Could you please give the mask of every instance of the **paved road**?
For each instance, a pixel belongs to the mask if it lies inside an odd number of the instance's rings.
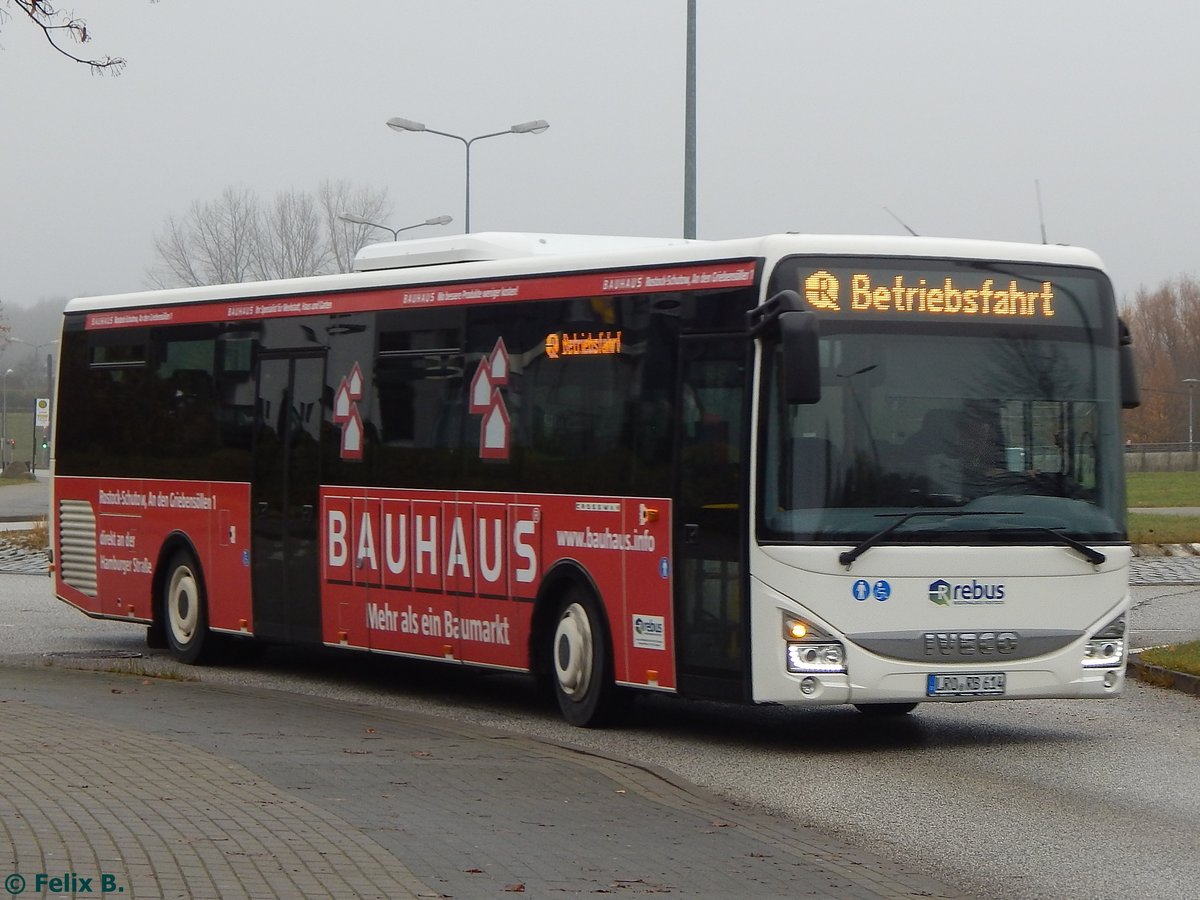
[[[17,483],[0,487],[0,522],[36,521],[48,519],[49,509],[49,484],[45,472],[37,472],[34,480],[27,483]]]
[[[652,892],[713,896],[703,872],[745,861],[728,845],[703,844],[706,869],[690,868],[692,835],[736,827],[749,842],[754,876],[733,893],[746,896],[794,896],[967,895],[1048,898],[1077,894],[1102,897],[1154,895],[1169,900],[1200,896],[1200,860],[1195,857],[1200,798],[1193,697],[1132,683],[1117,703],[1065,701],[930,706],[885,731],[848,709],[803,712],[656,701],[639,704],[629,728],[595,732],[569,728],[534,698],[529,679],[330,651],[317,654],[275,650],[254,666],[180,667],[158,654],[142,659],[78,661],[56,655],[54,668],[78,665],[127,670],[113,695],[68,690],[59,700],[21,698],[43,708],[45,740],[31,750],[48,766],[79,718],[95,720],[84,757],[64,756],[67,773],[93,772],[112,744],[156,797],[190,800],[172,781],[194,752],[253,773],[245,811],[211,806],[221,825],[258,820],[264,784],[279,792],[277,801],[317,803],[321,818],[367,834],[382,845],[371,810],[390,818],[387,849],[421,884],[459,897],[500,896],[510,882],[540,896],[552,882],[541,867],[538,841],[582,843],[568,869],[614,842],[637,843],[650,859],[633,871],[621,863],[632,850],[613,847],[608,866],[580,871],[574,892]],[[50,599],[45,577],[0,576],[0,663],[23,663],[45,673],[43,652],[144,652],[141,630],[118,622],[95,622]],[[575,804],[558,754],[566,744],[577,747],[564,762],[639,760],[636,771],[657,776],[659,766],[728,799],[707,807],[706,795],[667,775],[653,805],[608,806],[603,802],[635,792],[622,775]],[[1136,588],[1135,641],[1200,634],[1200,589],[1165,585]],[[509,741],[545,743],[546,771],[538,770],[526,797],[503,777],[495,753]],[[164,699],[206,686],[222,692],[227,707],[263,693],[281,698],[280,712],[253,705],[224,722],[203,703],[172,708]],[[432,718],[443,743],[408,730],[412,743],[401,742],[393,715]],[[403,821],[410,805],[442,809],[419,817],[438,828],[436,852]],[[351,741],[383,722],[392,743],[378,753]],[[152,737],[175,742],[154,759],[130,753]],[[322,707],[366,712],[361,720],[330,716],[331,735],[324,730]],[[771,885],[779,870],[756,861],[776,859],[793,880],[783,890]],[[441,767],[418,782],[409,768],[432,759]],[[283,831],[288,846],[332,838]],[[176,851],[194,869],[192,831]],[[500,863],[489,862],[502,836],[514,845]],[[358,765],[369,767],[365,785],[340,774]],[[401,791],[424,786],[438,795],[418,801]],[[675,788],[700,799],[681,812]],[[566,819],[543,819],[546,796]],[[42,824],[56,834],[75,834],[59,819]],[[98,819],[116,814],[90,807],[74,814]],[[222,871],[242,863],[240,858],[205,863]],[[581,809],[596,806],[598,819],[580,821]],[[14,701],[0,691],[0,718]],[[941,885],[913,887],[936,872]],[[229,792],[218,784],[211,792],[225,804]],[[297,730],[280,727],[298,715]],[[304,712],[313,696],[319,711]]]
[[[671,893],[689,896],[958,897],[963,893],[817,831],[724,801],[666,772],[568,746],[414,713],[271,691],[52,667],[1,666],[0,823],[13,842],[16,873],[32,886],[39,872],[70,872],[110,884],[132,897],[500,896],[504,894]]]
[[[968,891],[924,877],[929,862],[898,852],[899,863],[875,855],[834,829],[802,824],[823,814],[806,806],[773,815],[770,791],[750,807],[723,800],[654,765],[625,763],[619,755],[401,710],[230,684],[219,685],[99,671],[63,671],[64,664],[120,668],[120,662],[77,663],[59,655],[48,668],[39,654],[13,654],[11,635],[25,637],[44,611],[30,609],[28,619],[0,622],[0,718],[0,823],[12,845],[12,872],[33,885],[42,869],[110,882],[130,896],[496,896],[506,893],[675,893],[693,896],[957,897]],[[1196,591],[1181,585],[1172,569],[1195,561],[1155,560],[1139,567],[1146,587],[1135,588],[1137,642],[1198,636]],[[138,629],[80,620],[87,647],[141,649]],[[917,732],[953,726],[961,712],[951,707],[925,713]],[[873,766],[898,765],[900,757],[870,749]],[[805,766],[836,764],[844,757],[816,755]],[[1007,725],[996,732],[1010,740],[1021,726]],[[959,739],[982,753],[981,736]],[[846,764],[862,763],[851,750]]]
[[[339,867],[349,851],[329,835],[287,830],[300,813],[368,836],[399,860],[395,872],[457,897],[502,896],[510,883],[540,897],[552,886],[539,841],[564,854],[575,893],[669,892],[689,896],[910,896],[916,892],[1039,900],[1069,896],[1148,896],[1179,900],[1199,896],[1200,761],[1195,754],[1195,698],[1134,683],[1118,703],[1063,701],[929,706],[885,731],[849,709],[802,713],[648,699],[636,708],[630,727],[599,732],[570,729],[534,698],[527,678],[335,652],[270,651],[256,666],[180,667],[158,654],[143,659],[77,661],[58,655],[46,670],[42,651],[144,651],[141,630],[118,622],[94,622],[49,599],[45,577],[0,576],[0,659],[40,675],[70,664],[128,671],[116,684],[19,698],[44,710],[39,743],[25,749],[42,767],[64,757],[60,783],[100,785],[97,763],[117,756],[146,794],[136,816],[151,816],[155,798],[179,804],[200,826],[159,815],[151,820],[179,839],[164,872],[184,863],[200,897],[216,895],[195,861],[199,851],[211,871],[245,877],[243,853],[267,867],[255,843],[265,801],[284,806],[280,858],[318,841]],[[1200,590],[1170,585],[1137,588],[1136,638],[1166,630],[1200,636]],[[53,858],[108,858],[102,847],[56,849],[79,833],[59,816],[41,825]],[[497,751],[515,746],[540,747],[536,771],[505,777]],[[585,761],[608,780],[575,802],[568,767]],[[246,789],[246,809],[232,808],[227,785],[208,786],[206,771],[226,766]],[[693,868],[690,844],[731,828],[750,844],[704,843],[704,868]],[[728,799],[715,801],[669,774],[658,787],[631,784],[661,767]],[[71,813],[86,822],[127,817],[123,805],[114,813],[91,806]],[[285,878],[275,896],[294,895],[309,874],[293,866]],[[732,893],[718,877],[726,869],[749,875]],[[195,753],[202,773],[191,788],[179,787]],[[167,702],[203,688],[225,700]],[[68,736],[83,726],[75,717],[94,721],[81,750]],[[119,783],[85,799],[93,803],[124,795]],[[334,867],[323,884],[351,883],[352,872]],[[771,859],[792,878],[783,889],[772,883]],[[637,759],[628,776],[594,768]],[[214,801],[197,813],[192,797],[212,790]],[[0,718],[17,701],[0,690]],[[257,695],[281,698],[275,711],[258,704]],[[648,857],[632,870],[626,864],[638,851]],[[21,826],[0,814],[0,829]],[[246,713],[217,709],[243,703]],[[606,869],[594,857],[607,847]],[[941,879],[931,888],[917,873]],[[0,686],[13,681],[0,667]],[[493,862],[504,840],[508,854]]]
[[[1200,507],[1173,507],[1171,508],[1130,508],[1129,512],[1139,513],[1183,516],[1200,516]]]

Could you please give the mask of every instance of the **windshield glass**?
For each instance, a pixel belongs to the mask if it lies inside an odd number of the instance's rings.
[[[776,275],[774,288],[798,290],[820,316],[822,400],[814,405],[788,405],[781,396],[779,347],[768,341],[763,351],[758,532],[764,542],[859,541],[916,510],[958,514],[913,516],[888,536],[887,542],[986,541],[1054,542],[1054,531],[1082,540],[1123,540],[1125,511],[1115,313],[1107,280],[1100,273],[1075,269],[954,262],[802,259],[786,261]],[[975,294],[975,313],[946,308],[946,296]],[[1018,311],[1024,303],[1030,314],[997,312],[1000,287]],[[979,288],[990,291],[988,312],[983,315]]]

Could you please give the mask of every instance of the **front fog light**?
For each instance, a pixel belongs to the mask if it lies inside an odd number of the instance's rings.
[[[845,663],[844,650],[841,644],[836,642],[805,642],[801,643],[788,643],[787,648],[787,670],[795,673],[841,673],[845,671]]]
[[[1102,628],[1085,645],[1082,663],[1083,668],[1111,668],[1120,666],[1125,660],[1125,642],[1126,622],[1122,614]]]
[[[1117,667],[1123,662],[1125,653],[1125,645],[1122,639],[1102,638],[1088,641],[1086,645],[1082,664],[1083,668],[1106,668]]]

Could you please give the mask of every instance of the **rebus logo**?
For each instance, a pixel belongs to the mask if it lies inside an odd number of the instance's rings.
[[[637,616],[634,620],[634,625],[635,633],[642,635],[663,635],[665,631],[665,626],[661,617],[649,617]]]
[[[949,605],[950,600],[951,586],[946,580],[938,580],[930,584],[929,589],[929,599],[934,603],[938,605]]]
[[[954,605],[995,604],[1002,603],[1005,597],[1005,586],[1001,584],[989,584],[973,579],[968,583],[952,583],[940,578],[929,585],[929,598],[931,602],[942,606]]]

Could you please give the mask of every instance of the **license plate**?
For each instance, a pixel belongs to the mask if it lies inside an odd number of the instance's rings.
[[[990,695],[1003,695],[1005,691],[1005,673],[975,673],[973,674],[929,674],[927,682],[927,697],[948,697]]]

